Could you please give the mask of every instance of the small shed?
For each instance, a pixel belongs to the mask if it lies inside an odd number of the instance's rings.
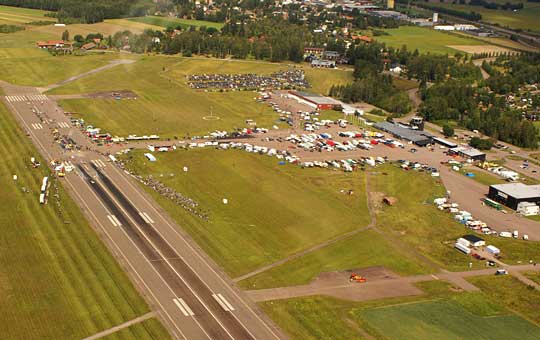
[[[485,246],[485,240],[475,235],[470,234],[468,235],[464,235],[462,238],[470,242],[471,246],[474,247],[478,247]]]
[[[397,198],[393,197],[386,196],[384,197],[383,198],[383,202],[388,205],[391,206],[395,205],[397,202]]]

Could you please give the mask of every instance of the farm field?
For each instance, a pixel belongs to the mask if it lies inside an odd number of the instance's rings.
[[[516,278],[510,275],[496,277],[486,276],[480,276],[469,278],[467,280],[484,291],[492,298],[497,301],[502,305],[514,311],[523,317],[529,320],[538,326],[540,323],[540,291],[528,287]]]
[[[68,111],[80,113],[82,117],[93,125],[98,126],[115,135],[142,134],[158,134],[163,137],[168,137],[203,134],[216,130],[228,130],[245,127],[247,118],[254,120],[258,126],[270,128],[275,124],[278,116],[269,105],[255,102],[257,94],[250,91],[222,92],[200,92],[187,87],[185,75],[195,73],[244,73],[255,72],[263,74],[273,72],[288,67],[283,64],[262,63],[239,61],[227,61],[203,58],[199,59],[148,56],[139,58],[139,62],[119,68],[114,68],[104,73],[93,75],[54,90],[51,94],[82,93],[111,90],[132,90],[138,94],[138,99],[121,101],[88,99],[72,100],[65,100],[61,102],[64,108]],[[331,83],[346,82],[345,78],[352,77],[352,73],[347,71],[321,70],[308,69],[308,79],[313,79],[334,76],[333,80],[326,80],[327,84]],[[212,115],[220,118],[212,120],[203,118]],[[158,75],[148,78],[148,74]]]
[[[59,209],[54,199],[55,189],[51,185],[49,205],[39,205],[38,195],[42,177],[48,174],[45,166],[35,169],[30,166],[30,157],[38,155],[31,143],[24,135],[3,105],[0,108],[0,149],[3,155],[0,165],[0,186],[4,189],[1,197],[0,226],[2,233],[0,244],[0,312],[2,316],[0,323],[0,333],[4,339],[81,339],[138,317],[148,312],[149,308],[137,292],[126,275],[65,191],[58,184]],[[116,339],[159,338],[166,333],[160,323],[155,322],[135,331],[126,331]],[[18,177],[17,182],[11,178],[15,173]]]
[[[317,296],[265,302],[259,305],[294,339],[320,339],[324,338],[341,339],[362,339],[368,337],[391,339],[480,339],[533,339],[540,334],[540,329],[534,325],[501,306],[484,292],[457,292],[454,287],[443,281],[418,282],[419,286],[427,295],[415,297],[394,298],[362,302],[352,302],[326,297]],[[321,323],[320,319],[328,322]]]
[[[492,9],[487,9],[481,6],[474,6],[445,3],[436,2],[435,6],[445,7],[468,12],[473,11],[482,15],[482,21],[487,23],[498,24],[512,28],[518,29],[529,30],[535,32],[540,32],[540,22],[537,20],[540,15],[540,4],[535,2],[519,1],[510,1],[513,3],[517,3],[522,2],[524,5],[524,9],[516,11],[504,10],[500,9],[496,10]],[[500,1],[504,3],[505,1]]]
[[[29,29],[9,34],[0,34],[0,79],[14,84],[34,86],[43,86],[54,83],[107,64],[111,60],[117,58],[117,54],[74,56],[53,56],[46,51],[40,50],[34,46],[37,40],[58,39],[59,37],[44,33],[27,30]]]
[[[155,163],[148,163],[141,152],[136,152],[126,165],[144,177],[151,175],[170,187],[197,201],[209,217],[208,222],[196,217],[151,189],[147,189],[157,201],[198,243],[205,251],[233,277],[241,275],[307,248],[369,223],[363,173],[346,174],[339,172],[330,172],[323,169],[304,169],[289,165],[279,165],[277,159],[233,150],[225,151],[203,149],[159,154]],[[348,195],[340,191],[354,189],[355,195]],[[186,174],[180,169],[186,165],[190,170]],[[223,197],[228,199],[227,206],[222,203]]]
[[[33,21],[56,21],[56,19],[47,17],[46,18],[44,14],[47,12],[41,10],[24,8],[5,6],[0,5],[0,24],[23,25]]]
[[[432,29],[415,26],[402,26],[396,29],[389,29],[383,30],[390,35],[385,35],[373,37],[376,41],[381,42],[396,48],[400,48],[404,45],[407,45],[407,49],[411,51],[418,49],[420,53],[450,54],[452,55],[461,51],[447,46],[454,45],[486,45],[482,42],[455,34],[436,31]]]
[[[246,289],[262,289],[307,284],[318,275],[323,272],[347,270],[375,266],[382,266],[398,274],[407,275],[413,275],[433,272],[433,269],[422,264],[408,254],[393,247],[391,243],[385,240],[384,236],[372,230],[366,230],[334,244],[266,271],[240,282],[241,286]]]
[[[453,244],[457,238],[472,232],[452,219],[452,215],[437,210],[433,204],[433,198],[442,197],[445,191],[444,187],[434,179],[425,174],[400,170],[396,167],[388,166],[381,168],[378,175],[370,177],[372,190],[398,199],[398,203],[394,206],[385,206],[378,210],[377,222],[378,226],[394,243],[398,242],[404,245],[409,249],[413,249],[434,264],[452,271],[467,270],[470,258],[455,250]],[[485,235],[483,237],[488,244],[492,244],[502,250],[505,263],[514,264],[520,262],[525,263],[531,259],[540,261],[540,242],[533,242],[502,238]],[[472,268],[480,269],[485,267],[483,262],[477,261],[473,263]],[[388,175],[381,175],[382,171]],[[432,240],[427,243],[423,240]]]
[[[149,16],[143,17],[136,17],[128,19],[129,20],[135,22],[143,23],[156,26],[159,26],[163,28],[180,26],[184,28],[189,28],[190,26],[201,27],[199,26],[212,27],[217,29],[221,29],[224,25],[223,23],[212,22],[210,21],[196,20],[184,19],[173,17]]]

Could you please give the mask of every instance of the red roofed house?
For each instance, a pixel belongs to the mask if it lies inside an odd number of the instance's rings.
[[[71,49],[72,47],[72,43],[66,41],[60,40],[51,40],[47,41],[37,41],[35,45],[39,48],[46,49]]]

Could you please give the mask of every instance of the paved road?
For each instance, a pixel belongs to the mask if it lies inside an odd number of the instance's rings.
[[[105,157],[92,150],[93,147],[80,130],[71,126],[60,107],[54,101],[43,95],[37,89],[0,84],[6,94],[2,98],[47,161],[60,160],[73,164],[76,170],[61,179],[68,191],[86,214],[94,227],[126,270],[175,338],[184,339],[276,339],[285,337],[247,297],[244,293],[235,287],[229,277],[220,270],[151,198],[134,181],[130,176],[120,170]],[[52,132],[56,128],[63,135],[69,136],[82,148],[78,151],[64,151],[54,140]]]

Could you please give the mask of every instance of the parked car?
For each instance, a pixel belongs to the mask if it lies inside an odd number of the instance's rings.
[[[508,273],[509,272],[505,269],[498,269],[495,273],[495,275],[507,275]]]

